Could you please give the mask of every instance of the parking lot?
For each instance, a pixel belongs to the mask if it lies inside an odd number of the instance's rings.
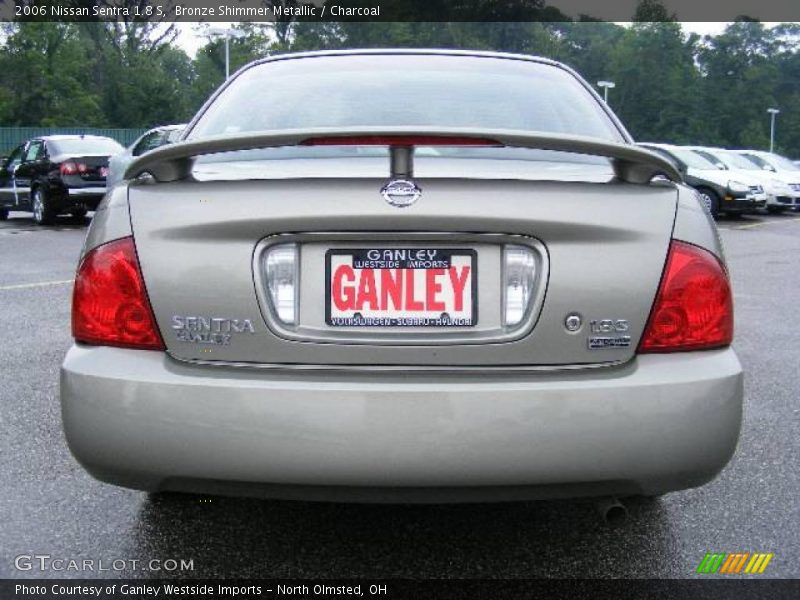
[[[86,474],[70,455],[62,434],[58,393],[58,369],[71,340],[69,324],[71,280],[87,225],[63,218],[52,227],[36,228],[27,214],[15,213],[0,225],[0,416],[3,434],[0,438],[0,577],[79,577],[87,573],[17,571],[13,558],[25,554],[48,554],[55,558],[109,560],[192,559],[193,570],[175,574],[196,577],[430,577],[611,577],[648,578],[691,577],[706,552],[774,552],[766,574],[775,577],[800,577],[800,373],[800,327],[794,316],[800,303],[800,215],[750,216],[719,221],[734,283],[736,310],[736,348],[746,369],[746,402],[743,434],[735,457],[718,479],[704,487],[650,501],[631,501],[629,522],[617,529],[604,526],[588,500],[453,506],[340,505],[192,496],[151,499],[145,494],[101,484]],[[160,577],[165,572],[128,569],[104,572],[97,576]]]

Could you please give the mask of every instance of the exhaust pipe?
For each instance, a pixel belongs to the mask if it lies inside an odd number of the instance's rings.
[[[624,524],[628,517],[628,509],[615,497],[605,497],[596,500],[596,508],[605,524],[611,527],[618,527]]]

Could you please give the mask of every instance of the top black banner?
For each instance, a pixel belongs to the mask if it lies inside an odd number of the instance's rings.
[[[230,22],[234,21],[261,22],[302,20],[306,21],[417,22],[494,22],[596,20],[623,22],[635,20],[646,21],[673,20],[687,22],[723,22],[745,19],[773,22],[800,21],[800,1],[794,0],[225,0],[0,0],[0,21],[32,20],[55,21],[87,21]]]

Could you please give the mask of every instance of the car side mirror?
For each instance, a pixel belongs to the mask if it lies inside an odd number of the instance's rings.
[[[769,165],[763,165],[762,168],[762,170],[770,172],[776,172],[776,170],[772,167]]]

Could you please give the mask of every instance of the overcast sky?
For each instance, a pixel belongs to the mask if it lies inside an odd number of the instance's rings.
[[[180,32],[176,42],[193,58],[196,54],[197,50],[205,44],[205,38],[195,31],[199,24],[197,23],[182,22],[176,24]],[[681,24],[686,31],[691,32],[695,32],[702,35],[711,35],[721,33],[728,23],[722,22],[687,22]],[[213,22],[212,27],[230,27],[234,23],[217,22]],[[629,25],[629,23],[618,23],[621,25]],[[773,25],[770,23],[765,23],[765,25]]]

